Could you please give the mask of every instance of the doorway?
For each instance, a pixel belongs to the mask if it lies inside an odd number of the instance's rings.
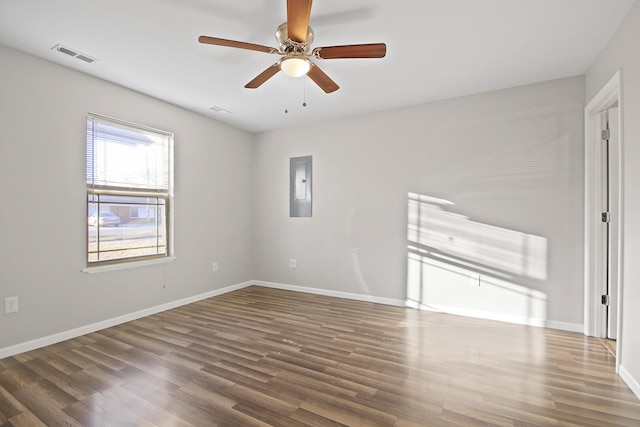
[[[603,87],[585,109],[585,334],[600,338],[616,340],[616,354],[620,355],[621,317],[620,303],[622,294],[621,280],[622,252],[622,224],[621,219],[622,191],[621,170],[620,99],[620,76],[617,72],[614,77]],[[616,370],[620,363],[619,355],[616,359]]]

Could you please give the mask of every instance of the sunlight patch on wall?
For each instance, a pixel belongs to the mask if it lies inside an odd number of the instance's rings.
[[[546,257],[547,253],[547,240],[542,237],[473,221],[463,215],[446,211],[439,205],[433,202],[433,198],[409,192],[408,203],[408,240],[434,249],[438,252],[510,273],[545,281],[547,275]]]
[[[533,280],[545,280],[547,276],[547,240],[542,237],[474,221],[463,215],[446,211],[444,207],[454,205],[450,201],[417,194],[408,193],[408,208],[407,303],[412,306],[480,317],[491,318],[544,326],[547,314],[547,294],[526,285]]]
[[[547,297],[545,293],[522,286],[505,279],[479,274],[475,271],[433,259],[427,251],[423,254],[411,252],[408,255],[408,275],[407,298],[412,306],[457,314],[472,315],[543,326],[547,313]]]

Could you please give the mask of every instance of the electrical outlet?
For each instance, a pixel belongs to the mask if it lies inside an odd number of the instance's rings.
[[[479,275],[470,275],[469,278],[469,285],[472,286],[476,287],[480,287],[481,281],[481,276]]]
[[[297,263],[296,259],[289,259],[289,267],[292,268],[296,268],[297,264]]]
[[[213,272],[217,272],[219,268],[218,266],[218,262],[216,261],[217,262],[213,262],[212,266],[212,270]]]
[[[14,297],[6,297],[5,300],[5,314],[13,313],[18,312],[18,297],[16,296]]]

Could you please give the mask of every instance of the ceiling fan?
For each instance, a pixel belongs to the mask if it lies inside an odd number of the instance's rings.
[[[287,0],[287,21],[279,26],[276,32],[276,38],[279,44],[279,49],[256,44],[205,36],[199,36],[199,43],[231,47],[281,55],[280,59],[244,86],[255,90],[281,70],[289,76],[296,77],[307,75],[323,90],[327,93],[335,92],[340,87],[309,58],[313,57],[319,59],[360,58],[383,58],[386,54],[386,47],[384,43],[350,45],[310,48],[314,38],[314,34],[309,24],[312,0]]]

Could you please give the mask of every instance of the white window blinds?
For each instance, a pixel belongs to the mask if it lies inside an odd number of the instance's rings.
[[[170,150],[172,135],[164,132],[140,127],[90,114],[87,118],[87,136],[86,181],[88,186],[95,187],[119,188],[152,190],[168,192],[170,184]]]

